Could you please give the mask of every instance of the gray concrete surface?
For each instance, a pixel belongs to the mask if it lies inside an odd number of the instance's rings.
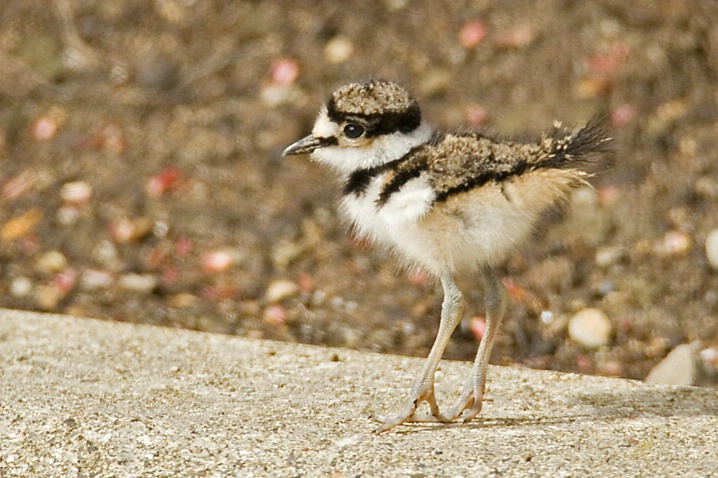
[[[306,476],[349,477],[455,477],[718,476],[718,393],[707,389],[650,385],[629,381],[499,367],[491,367],[487,402],[479,419],[469,424],[402,426],[395,432],[374,436],[368,416],[401,404],[421,360],[327,348],[248,340],[241,338],[59,316],[0,310],[0,477],[283,477]],[[455,397],[469,367],[468,363],[444,362],[438,377],[437,392],[443,401]]]

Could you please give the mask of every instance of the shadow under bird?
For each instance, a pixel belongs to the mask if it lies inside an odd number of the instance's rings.
[[[395,414],[372,417],[380,423],[376,431],[384,432],[406,422],[449,422],[460,418],[468,422],[480,413],[484,393],[487,369],[493,344],[505,310],[505,289],[493,269],[528,238],[546,210],[566,201],[571,190],[585,183],[588,173],[582,169],[588,159],[609,150],[609,141],[602,120],[592,120],[583,128],[568,130],[556,124],[535,143],[524,144],[494,139],[475,132],[442,133],[433,130],[422,118],[418,104],[406,89],[394,82],[375,79],[365,82],[348,84],[335,90],[321,109],[311,134],[286,148],[282,155],[311,154],[312,159],[327,165],[339,174],[343,190],[340,208],[359,234],[391,250],[405,265],[424,269],[440,279],[444,292],[439,331],[423,368],[416,378],[405,406]],[[447,410],[440,411],[434,392],[434,375],[453,331],[460,322],[464,308],[464,298],[453,278],[460,273],[481,273],[485,287],[486,328],[472,369],[457,403]],[[427,414],[417,410],[422,401],[430,406]]]

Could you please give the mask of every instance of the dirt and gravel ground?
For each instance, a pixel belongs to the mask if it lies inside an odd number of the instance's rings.
[[[709,1],[667,0],[652,2],[509,1],[245,2],[178,0],[48,0],[41,2],[4,0],[0,14],[0,306],[67,313],[250,336],[425,356],[435,335],[442,292],[429,277],[401,272],[392,260],[351,238],[332,207],[339,194],[331,173],[303,158],[281,159],[282,148],[308,132],[319,104],[337,84],[374,75],[400,80],[418,96],[426,117],[440,128],[474,127],[516,138],[534,138],[556,120],[578,125],[597,113],[608,115],[617,150],[609,170],[594,177],[595,190],[580,190],[572,210],[547,218],[547,227],[501,269],[512,298],[493,358],[495,363],[522,363],[532,367],[641,378],[676,345],[700,340],[703,384],[715,383],[718,364],[718,275],[707,259],[705,240],[718,224],[718,3]],[[471,305],[445,356],[471,360],[481,328],[481,287],[473,278],[461,280]],[[609,345],[586,349],[567,336],[571,315],[587,308],[598,308],[610,317]]]

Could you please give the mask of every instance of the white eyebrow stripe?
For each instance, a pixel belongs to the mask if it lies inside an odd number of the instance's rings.
[[[326,112],[326,109],[322,109],[315,123],[312,133],[314,137],[321,138],[332,137],[336,137],[338,132],[338,125],[330,120]]]

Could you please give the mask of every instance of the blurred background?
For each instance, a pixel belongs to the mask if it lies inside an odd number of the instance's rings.
[[[3,0],[0,10],[0,306],[425,357],[437,331],[442,291],[430,276],[401,271],[393,260],[351,236],[333,208],[340,192],[331,173],[302,157],[280,158],[284,146],[308,133],[320,104],[336,85],[374,75],[402,81],[418,98],[425,117],[440,129],[468,127],[519,140],[534,139],[555,120],[578,126],[596,114],[606,114],[617,146],[609,169],[594,176],[592,188],[577,190],[572,207],[547,219],[547,227],[500,269],[510,296],[508,314],[494,350],[493,363],[643,379],[653,370],[654,380],[715,386],[718,376],[718,4],[713,1],[665,0],[632,2],[605,0],[350,1],[46,0]],[[471,304],[444,357],[471,360],[484,329],[480,281],[467,277],[460,282]]]

